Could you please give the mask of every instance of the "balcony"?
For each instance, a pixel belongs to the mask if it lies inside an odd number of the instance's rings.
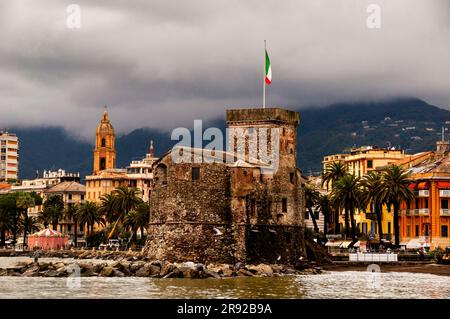
[[[416,198],[417,197],[429,197],[429,190],[419,190],[415,191]]]
[[[442,197],[450,197],[450,190],[442,189],[440,190],[439,191],[439,196]]]
[[[404,209],[400,211],[401,216],[402,215],[409,216],[429,216],[430,213],[428,208],[421,208],[419,209]]]
[[[450,216],[450,209],[440,209],[440,216]]]

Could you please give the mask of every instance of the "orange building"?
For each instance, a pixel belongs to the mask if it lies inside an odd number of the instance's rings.
[[[408,171],[415,182],[409,186],[416,192],[416,199],[408,203],[402,203],[400,214],[400,235],[402,243],[408,243],[415,242],[417,245],[428,246],[432,249],[439,246],[443,248],[450,245],[449,231],[450,225],[450,211],[449,207],[450,195],[450,164],[449,141],[437,141],[437,147],[436,151],[424,152],[409,156],[396,163]]]

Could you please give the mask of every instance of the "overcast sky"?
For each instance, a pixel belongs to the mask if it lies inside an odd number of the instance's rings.
[[[278,1],[248,0],[198,0],[182,1],[160,0],[85,0],[0,0],[0,127],[61,125],[76,136],[91,139],[105,103],[119,135],[140,127],[164,128],[180,125],[192,128],[194,118],[206,119],[224,115],[225,108],[259,106],[262,102],[263,60],[263,40],[267,39],[269,55],[272,61],[273,83],[268,89],[267,104],[279,106],[325,105],[333,102],[382,99],[394,96],[414,96],[450,110],[450,1],[446,0],[341,0]],[[381,6],[381,29],[370,29],[366,27],[367,7],[372,2]],[[73,2],[81,7],[81,29],[68,29],[66,22],[68,15],[66,8]]]

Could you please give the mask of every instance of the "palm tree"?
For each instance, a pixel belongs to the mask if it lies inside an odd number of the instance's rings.
[[[319,232],[319,230],[315,216],[313,212],[313,207],[317,205],[316,204],[318,201],[320,195],[319,192],[312,187],[308,185],[306,185],[304,189],[305,191],[305,206],[308,211],[313,223],[314,227],[314,231],[317,235]]]
[[[141,238],[145,237],[144,236],[144,230],[148,225],[150,221],[150,211],[149,204],[145,202],[141,202],[138,206],[135,211],[136,213],[134,218],[135,224],[137,227],[141,232]]]
[[[348,171],[346,166],[343,162],[339,161],[337,162],[329,163],[326,167],[322,175],[322,187],[325,183],[328,192],[330,186],[338,180],[346,175]],[[339,233],[339,207],[334,210],[334,230],[335,234]]]
[[[388,204],[393,206],[394,216],[395,247],[396,245],[397,249],[400,245],[399,230],[399,214],[400,206],[401,202],[406,201],[406,202],[411,200],[415,197],[413,191],[408,187],[413,181],[409,179],[409,174],[405,170],[400,167],[396,165],[392,164],[383,170],[382,177],[382,190],[380,195]]]
[[[78,209],[78,205],[74,204],[69,204],[65,210],[64,213],[65,218],[67,218],[69,220],[73,221],[74,226],[74,230],[73,237],[74,246],[77,247],[78,233],[78,213],[77,215]]]
[[[383,187],[381,175],[378,173],[372,171],[362,178],[360,182],[362,189],[362,203],[364,206],[364,210],[369,204],[371,208],[371,211],[375,213],[377,220],[379,236],[379,241],[382,245],[382,236],[383,232],[382,225],[382,216],[383,198],[381,197],[382,187]]]
[[[114,206],[118,214],[117,219],[109,235],[108,236],[108,240],[112,234],[113,234],[118,223],[121,222],[123,223],[124,219],[130,211],[134,210],[143,200],[138,196],[138,192],[137,188],[130,188],[122,186],[114,190],[113,194],[114,198]]]
[[[92,234],[94,229],[94,224],[104,224],[104,220],[100,214],[97,207],[96,203],[90,201],[86,201],[86,202],[79,205],[76,215],[77,215],[77,219],[80,225],[87,225],[87,235]]]
[[[0,196],[0,247],[4,247],[6,240],[6,232],[13,230],[14,226],[14,221],[13,214],[11,208],[15,206],[15,199],[10,196],[6,195],[4,196]]]
[[[116,208],[116,197],[111,193],[104,194],[100,197],[101,203],[99,208],[99,212],[103,214],[105,217],[106,222],[110,223],[110,224],[114,223],[117,219],[118,216]]]
[[[324,235],[327,235],[328,229],[328,223],[330,219],[332,209],[331,202],[329,195],[324,194],[326,195],[320,195],[316,203],[322,213],[324,217]]]
[[[58,195],[53,195],[49,197],[48,197],[46,201],[44,202],[42,215],[44,220],[51,223],[54,230],[57,230],[57,226],[59,222],[63,217],[64,213],[64,204],[62,196]]]
[[[355,223],[354,216],[355,209],[360,206],[361,192],[359,185],[359,178],[353,175],[346,175],[334,183],[332,193],[332,199],[340,208],[344,208],[345,212],[345,227],[346,235],[349,236],[350,225],[349,224],[349,218],[350,216],[351,228],[351,234],[352,242],[350,246],[357,242],[356,233],[356,227]]]
[[[23,231],[23,240],[24,246],[27,246],[27,234],[39,231],[39,223],[36,217],[25,215],[27,216],[23,216],[19,223],[19,230]]]

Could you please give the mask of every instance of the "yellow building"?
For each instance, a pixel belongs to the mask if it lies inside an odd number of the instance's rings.
[[[114,128],[110,122],[107,111],[105,111],[97,128],[96,133],[96,142],[94,152],[93,175],[86,176],[86,200],[99,203],[102,195],[109,194],[119,187],[134,187],[139,190],[139,194],[144,201],[148,201],[150,194],[153,179],[152,164],[157,158],[154,157],[153,143],[151,141],[150,152],[140,161],[134,161],[125,169],[116,168],[116,161],[115,138]]]
[[[101,171],[115,168],[116,164],[115,137],[114,129],[109,120],[108,112],[105,110],[102,117],[101,121],[97,127],[96,136],[96,140],[94,152],[94,156],[93,175],[97,175]]]
[[[372,171],[375,171],[380,168],[397,162],[405,157],[403,150],[393,148],[389,149],[380,148],[372,146],[363,146],[363,147],[351,149],[350,153],[342,153],[325,156],[323,160],[323,167],[325,172],[328,165],[334,162],[343,162],[347,168],[349,173],[359,177],[362,177]],[[367,214],[360,211],[355,212],[355,221],[360,232],[364,235],[373,234],[374,237],[378,238],[378,228],[375,214],[367,210]],[[386,207],[383,207],[382,220],[383,235],[386,237],[392,236],[393,228],[393,213],[387,211]],[[341,215],[340,221],[341,227],[345,224],[343,219],[345,215]],[[331,191],[331,185],[328,185],[328,191]]]

